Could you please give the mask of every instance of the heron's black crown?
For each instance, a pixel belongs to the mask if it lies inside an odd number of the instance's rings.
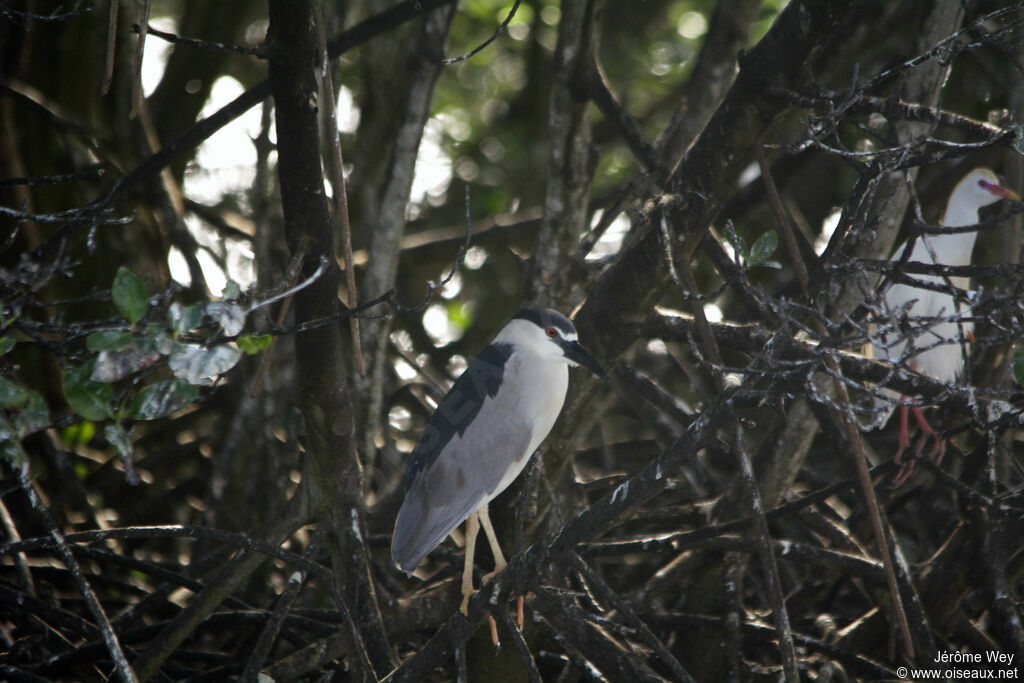
[[[577,333],[572,322],[566,317],[557,311],[550,309],[534,307],[524,307],[516,313],[513,319],[521,319],[529,321],[533,323],[542,329],[553,327],[557,329],[564,336],[572,336],[574,339]]]

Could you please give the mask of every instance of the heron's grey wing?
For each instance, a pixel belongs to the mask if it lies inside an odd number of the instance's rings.
[[[405,571],[410,571],[451,532],[490,497],[512,463],[522,459],[530,443],[532,425],[527,424],[521,404],[520,377],[515,361],[509,362],[512,349],[492,344],[473,361],[442,401],[413,452],[406,476],[406,496],[396,522],[392,543],[392,554],[397,564]],[[499,386],[505,387],[499,395]]]

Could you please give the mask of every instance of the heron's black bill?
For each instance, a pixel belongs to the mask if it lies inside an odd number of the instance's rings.
[[[574,363],[588,369],[601,378],[607,380],[608,378],[607,374],[593,356],[577,341],[568,341],[561,344],[565,357]]]

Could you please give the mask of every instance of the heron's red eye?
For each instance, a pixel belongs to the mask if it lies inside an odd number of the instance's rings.
[[[552,327],[548,327],[545,331],[548,337],[551,338],[555,338],[557,335],[557,331],[556,329]]]

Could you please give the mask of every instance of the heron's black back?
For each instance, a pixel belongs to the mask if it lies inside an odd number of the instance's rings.
[[[502,384],[505,366],[512,352],[511,344],[493,343],[486,347],[469,365],[442,400],[417,443],[411,455],[404,479],[404,488],[408,491],[416,477],[433,463],[455,434],[461,435],[479,412],[485,397],[494,397]]]

